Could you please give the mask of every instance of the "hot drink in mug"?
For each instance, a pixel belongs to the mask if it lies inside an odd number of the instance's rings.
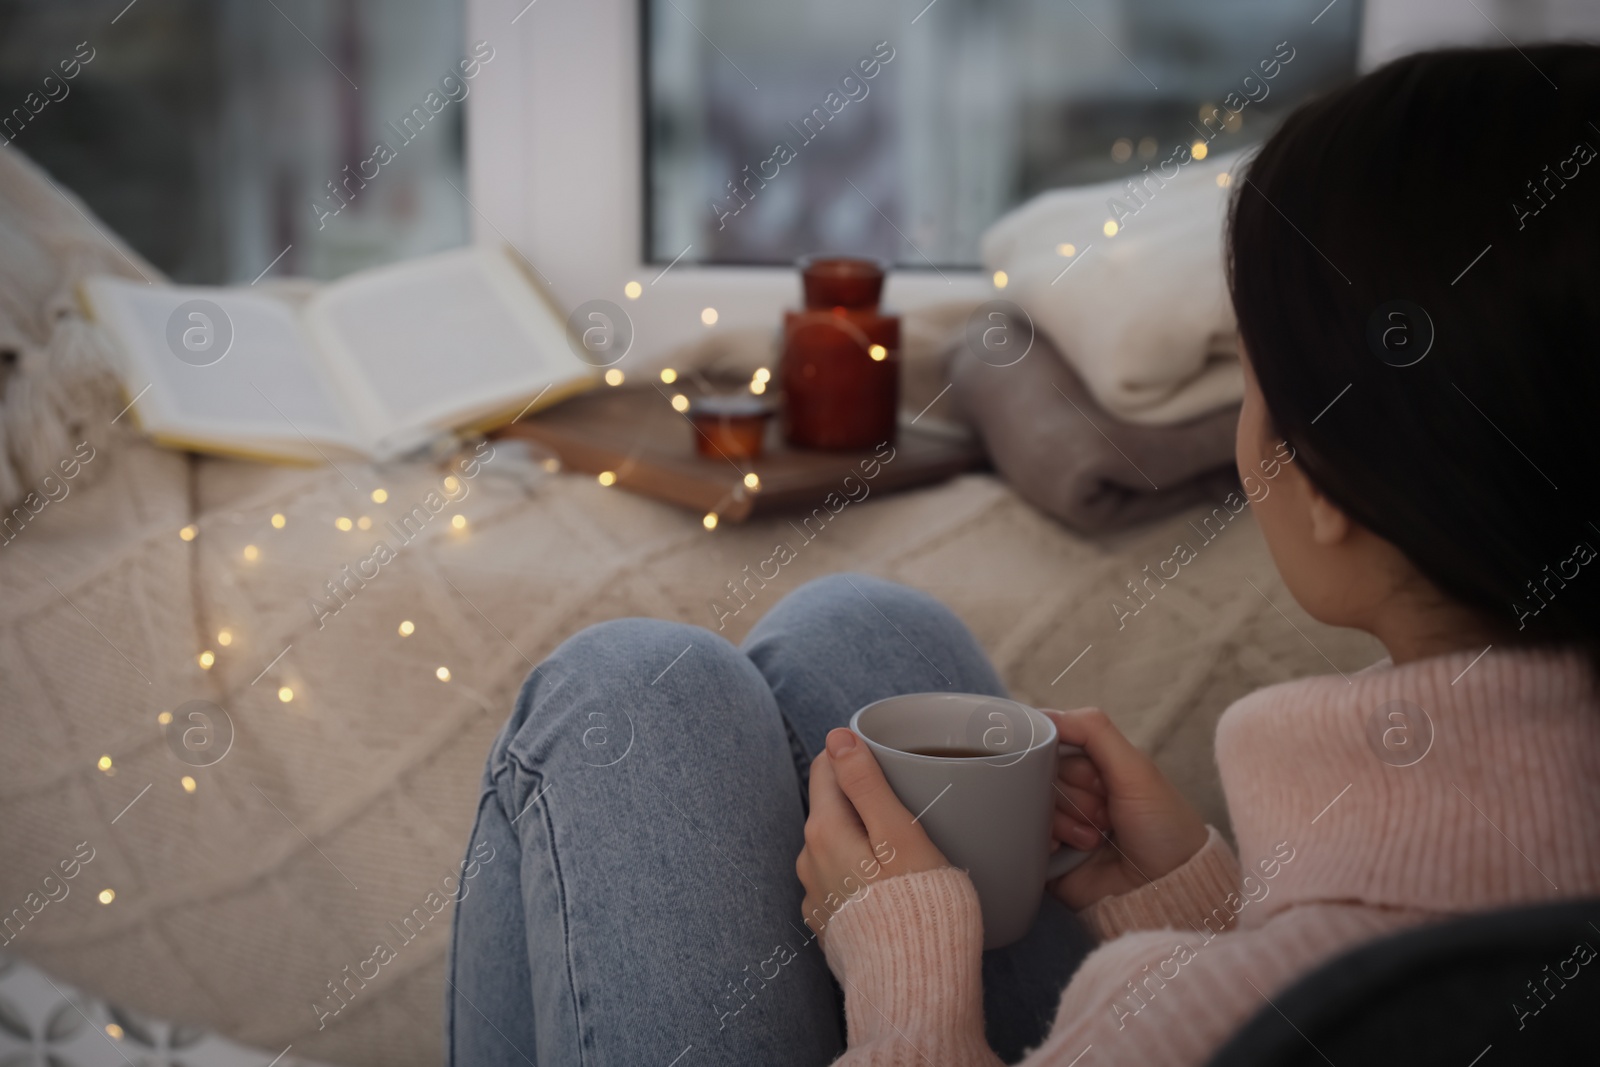
[[[1064,847],[1050,854],[1055,782],[1060,754],[1055,722],[1037,710],[1008,699],[973,694],[929,693],[894,696],[868,705],[854,714],[849,727],[869,746],[897,797],[919,820],[932,841],[955,866],[966,870],[977,891],[982,909],[985,950],[1017,942],[1031,926],[1041,902],[1045,883],[1070,871],[1090,854]]]

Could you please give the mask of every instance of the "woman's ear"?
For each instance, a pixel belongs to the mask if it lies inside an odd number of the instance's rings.
[[[1328,498],[1307,481],[1306,485],[1309,505],[1312,541],[1320,547],[1330,547],[1340,544],[1350,537],[1354,525],[1345,513]]]

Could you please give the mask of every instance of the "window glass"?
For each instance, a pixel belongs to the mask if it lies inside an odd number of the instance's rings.
[[[1197,140],[1212,154],[1256,143],[1293,105],[1355,73],[1361,4],[1340,0],[1318,15],[1315,6],[1270,0],[841,0],[643,0],[646,70],[646,250],[654,262],[784,264],[815,250],[871,253],[906,267],[975,266],[979,236],[998,216],[1043,189],[1129,177]]]
[[[109,227],[177,281],[203,283],[250,282],[266,271],[323,277],[467,242],[469,208],[462,194],[462,104],[471,82],[440,85],[464,58],[462,0],[95,0],[13,0],[0,6],[0,136],[78,194]]]

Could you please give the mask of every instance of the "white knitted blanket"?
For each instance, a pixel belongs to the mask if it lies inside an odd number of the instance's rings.
[[[94,449],[127,431],[111,424],[124,402],[111,371],[109,347],[102,332],[86,320],[75,289],[79,280],[90,273],[105,273],[152,281],[161,280],[160,273],[96,222],[75,195],[58,187],[14,147],[0,152],[0,506],[9,511],[20,503],[32,516],[69,480],[96,477],[98,470],[89,465],[65,480],[62,462],[72,460],[81,442]]]
[[[985,268],[1008,274],[1005,296],[1016,302],[1073,368],[1102,407],[1125,422],[1156,426],[1179,423],[1239,402],[1244,390],[1234,320],[1222,258],[1228,193],[1217,179],[1237,166],[1238,153],[1187,164],[1172,177],[1142,176],[1130,183],[1113,182],[1045,191],[1004,216],[985,232],[980,250]]]
[[[449,911],[436,917],[321,1030],[315,1003],[459,863],[475,805],[482,761],[529,666],[582,625],[637,613],[713,625],[714,605],[745,566],[767,558],[787,527],[781,519],[706,532],[697,517],[572,475],[544,476],[502,445],[471,479],[430,464],[307,470],[188,458],[134,441],[99,440],[81,454],[69,434],[41,462],[77,461],[78,475],[0,546],[0,685],[5,731],[0,759],[0,941],[59,976],[137,1010],[206,1025],[249,1044],[346,1064],[419,1065],[437,1062]],[[1214,720],[1230,700],[1260,685],[1329,669],[1324,654],[1347,672],[1377,658],[1369,639],[1315,625],[1294,606],[1275,574],[1248,509],[1200,534],[1201,509],[1104,541],[1069,535],[989,476],[968,476],[938,487],[849,504],[725,629],[735,642],[784,592],[813,577],[850,567],[906,582],[939,596],[970,624],[1019,698],[1047,706],[1104,705],[1220,826],[1225,821],[1209,748]],[[459,498],[362,583],[344,584],[345,566],[361,573],[386,519],[403,515],[433,492]],[[1202,546],[1176,579],[1136,600],[1126,585],[1171,556],[1178,539]],[[213,703],[209,729],[181,708],[195,699]],[[0,264],[7,283],[32,284],[31,268]],[[80,251],[98,270],[116,266],[106,248]],[[33,307],[13,289],[5,308]]]

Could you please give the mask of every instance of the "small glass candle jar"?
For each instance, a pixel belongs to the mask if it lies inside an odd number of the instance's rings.
[[[695,435],[696,450],[700,455],[711,458],[752,459],[761,456],[768,421],[774,413],[771,403],[753,395],[713,395],[698,396],[690,401],[688,416],[697,431]]]

